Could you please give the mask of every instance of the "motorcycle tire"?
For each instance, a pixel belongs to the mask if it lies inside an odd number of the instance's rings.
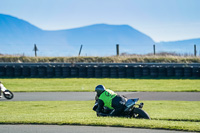
[[[9,100],[12,99],[13,99],[14,95],[11,91],[7,90],[5,91],[9,92],[9,94],[5,94],[7,93],[3,92],[4,97]]]
[[[150,117],[146,112],[139,108],[135,108],[133,111],[133,117],[137,118],[150,119]]]

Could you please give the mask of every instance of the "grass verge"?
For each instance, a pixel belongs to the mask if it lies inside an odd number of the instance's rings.
[[[83,57],[85,56],[77,57],[36,57],[18,56],[0,56],[0,62],[29,62],[34,63],[47,62],[51,62],[70,63],[74,63],[78,62],[91,63],[95,62],[98,63],[136,63],[200,63],[200,58],[198,57],[190,56],[184,57],[186,56],[182,56],[160,55],[159,57],[158,53],[155,57],[155,55],[141,55],[123,56],[110,56],[106,57],[90,56]]]
[[[200,102],[178,101],[142,101],[145,103],[144,110],[151,116],[152,120],[147,120],[133,119],[123,118],[97,117],[94,111],[92,111],[92,107],[95,101],[78,101],[80,102],[74,101],[35,101],[29,102],[25,101],[21,102],[17,101],[17,102],[12,101],[12,102],[7,101],[5,102],[0,102],[1,112],[7,112],[0,115],[0,123],[3,124],[57,124],[80,125],[108,126],[131,127],[135,127],[155,129],[182,130],[180,131],[200,131]]]
[[[197,79],[121,79],[99,78],[26,78],[3,78],[5,79],[0,79],[4,84],[6,88],[12,90],[10,91],[19,92],[45,92],[52,91],[50,92],[69,91],[94,91],[94,88],[99,84],[103,84],[107,88],[109,88],[115,91],[151,91],[170,92],[168,91],[177,92],[200,92],[200,81]]]

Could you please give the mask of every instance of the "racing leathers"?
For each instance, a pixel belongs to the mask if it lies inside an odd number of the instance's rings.
[[[0,84],[0,99],[2,97],[1,94],[3,92],[6,90],[7,90],[1,82]]]
[[[124,111],[125,107],[125,102],[126,102],[125,98],[119,95],[118,95],[114,92],[112,90],[106,89],[99,97],[97,101],[98,102],[98,106],[96,111],[98,116],[120,116],[120,114]],[[106,107],[112,110],[112,112],[107,114],[102,111],[104,106],[105,107]]]

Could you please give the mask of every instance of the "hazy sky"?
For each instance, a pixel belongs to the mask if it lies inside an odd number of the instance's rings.
[[[8,14],[19,18],[25,20],[38,27],[45,30],[50,30],[67,29],[100,23],[113,24],[127,24],[140,31],[150,36],[153,40],[157,42],[162,41],[168,41],[188,39],[195,38],[200,38],[200,0],[0,0],[0,13],[4,14]]]

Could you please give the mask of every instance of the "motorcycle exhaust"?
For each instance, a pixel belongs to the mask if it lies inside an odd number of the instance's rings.
[[[143,108],[144,103],[140,103],[139,106],[139,108]]]

